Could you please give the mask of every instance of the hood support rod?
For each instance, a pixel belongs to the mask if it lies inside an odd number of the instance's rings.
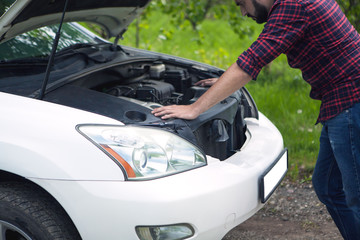
[[[66,11],[67,10],[68,0],[66,0],[65,3],[64,8],[58,30],[55,37],[53,42],[51,54],[50,54],[48,62],[44,80],[42,86],[41,90],[38,97],[39,100],[42,100],[45,94],[46,89],[50,74],[50,71],[53,64],[55,55],[60,37],[61,30],[63,23]]]

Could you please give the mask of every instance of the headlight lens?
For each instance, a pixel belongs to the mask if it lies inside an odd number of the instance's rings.
[[[126,172],[127,178],[132,180],[151,179],[161,177],[180,172],[189,170],[206,165],[206,157],[196,146],[172,133],[160,129],[128,126],[87,125],[78,126],[79,131],[93,142],[100,148],[114,159],[122,168]]]

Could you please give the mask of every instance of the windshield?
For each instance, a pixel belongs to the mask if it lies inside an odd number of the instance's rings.
[[[58,27],[57,25],[43,27],[23,34],[22,34],[4,43],[0,44],[0,61],[12,61],[18,59],[29,59],[46,57],[50,54],[52,46]],[[100,42],[97,37],[86,32],[79,31],[79,28],[75,28],[72,23],[65,23],[62,27],[61,37],[59,43],[57,50],[60,50],[75,44],[83,43],[88,44],[95,44]]]

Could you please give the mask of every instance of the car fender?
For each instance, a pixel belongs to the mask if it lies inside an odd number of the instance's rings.
[[[95,114],[59,105],[25,97],[21,97],[10,94],[0,93],[1,110],[0,119],[0,170],[6,171],[27,178],[35,178],[65,180],[124,180],[124,176],[119,166],[104,153],[89,141],[76,130],[77,124],[113,124],[122,125],[121,122]]]

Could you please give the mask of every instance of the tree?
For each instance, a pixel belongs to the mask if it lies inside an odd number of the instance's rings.
[[[180,1],[176,0],[161,0],[159,1],[153,1],[142,16],[146,18],[148,13],[156,9],[160,9],[165,14],[170,15],[172,19],[172,23],[180,28],[186,25],[186,22],[189,22],[193,30],[197,32],[201,35],[199,27],[204,20],[208,18],[214,18],[226,20],[236,34],[238,34],[240,38],[253,33],[253,29],[247,25],[243,24],[243,17],[239,9],[235,4],[233,0],[184,0]]]
[[[157,2],[158,7],[166,14],[171,15],[176,25],[182,25],[184,20],[189,21],[194,31],[198,31],[197,26],[206,18],[208,14],[210,9],[215,5],[220,4],[221,1],[217,0],[197,0],[199,1],[187,0],[180,1],[172,0],[162,0]]]

